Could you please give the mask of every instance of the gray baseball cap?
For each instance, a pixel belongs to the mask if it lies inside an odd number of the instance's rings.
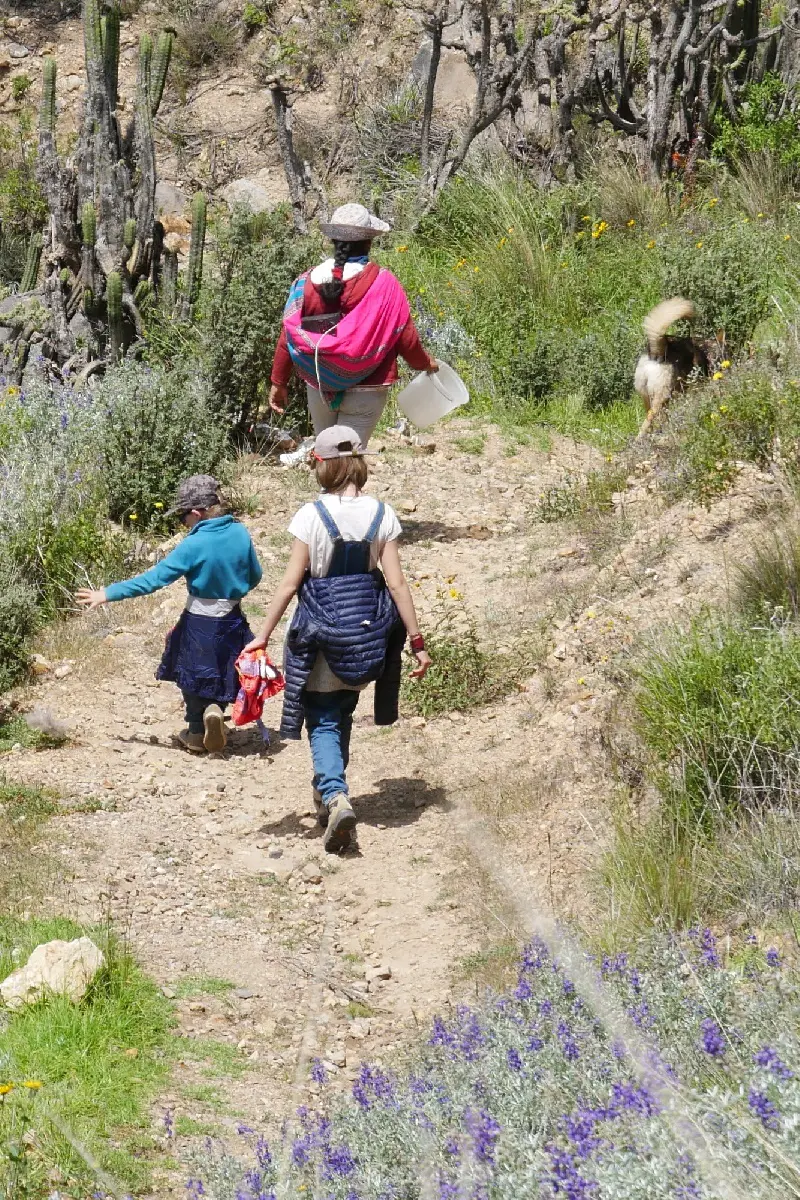
[[[314,457],[319,460],[327,460],[345,457],[358,457],[370,452],[365,451],[357,433],[352,428],[342,424],[336,424],[323,430],[316,438],[313,449]]]
[[[183,515],[195,509],[207,509],[219,503],[219,491],[220,483],[210,475],[201,474],[188,477],[180,482],[177,489],[174,504],[165,515],[169,516],[179,514]]]

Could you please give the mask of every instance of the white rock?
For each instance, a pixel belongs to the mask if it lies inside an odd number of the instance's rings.
[[[566,658],[567,652],[567,648],[565,644],[560,644],[553,650],[553,657],[561,662]]]
[[[56,940],[38,945],[30,956],[25,966],[15,971],[0,984],[0,996],[7,1007],[15,1010],[36,1002],[50,994],[64,995],[76,1004],[82,999],[92,981],[106,962],[103,953],[88,936],[71,941]]]
[[[55,678],[60,680],[72,674],[74,668],[68,663],[64,663],[55,669],[54,674]]]
[[[272,210],[275,203],[264,186],[253,179],[242,178],[233,181],[223,188],[221,194],[230,208],[240,205],[248,209],[253,213],[259,213]]]

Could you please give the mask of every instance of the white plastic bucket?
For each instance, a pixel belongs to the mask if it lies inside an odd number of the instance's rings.
[[[438,373],[430,374],[423,372],[417,375],[403,390],[397,397],[397,404],[400,409],[416,427],[423,429],[427,428],[456,408],[468,403],[469,395],[467,387],[455,371],[447,363],[437,360],[440,369]]]

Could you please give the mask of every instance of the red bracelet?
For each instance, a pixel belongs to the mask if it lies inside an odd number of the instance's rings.
[[[425,641],[422,634],[418,634],[410,639],[411,650],[415,653],[425,650]]]

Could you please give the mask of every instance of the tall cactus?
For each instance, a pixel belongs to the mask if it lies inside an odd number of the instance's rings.
[[[113,110],[116,109],[118,90],[120,43],[120,15],[118,7],[115,3],[101,19],[101,34],[105,76],[109,99]]]
[[[172,314],[175,308],[177,296],[178,262],[177,251],[165,243],[164,250],[163,269],[160,288],[161,302],[166,313]]]
[[[82,257],[81,274],[84,286],[83,297],[83,308],[85,313],[91,310],[93,306],[96,287],[95,250],[97,231],[96,209],[93,202],[87,201],[82,208],[81,217]]]
[[[162,264],[163,229],[155,220],[156,159],[153,119],[163,98],[173,45],[174,30],[160,33],[155,48],[149,35],[142,36],[133,117],[123,129],[118,94],[120,69],[120,0],[82,0],[86,87],[83,121],[75,151],[65,160],[60,157],[56,142],[56,60],[44,58],[36,174],[49,208],[44,302],[50,310],[46,342],[59,362],[72,358],[78,348],[68,320],[81,303],[99,338],[107,311],[110,356],[119,357],[128,321],[139,330],[138,303],[150,303]],[[196,263],[195,274],[202,265],[202,253]]]
[[[96,232],[97,228],[95,204],[88,200],[83,206],[81,216],[81,222],[82,242],[84,247],[94,247],[96,240]]]
[[[204,247],[206,231],[207,203],[203,192],[198,192],[193,199],[191,208],[192,214],[192,224],[190,250],[182,313],[184,319],[190,318],[197,300],[202,280]]]
[[[122,301],[122,280],[119,272],[112,272],[108,275],[106,287],[106,301],[110,342],[110,357],[113,362],[118,361],[121,355],[123,338]]]
[[[22,293],[33,291],[37,283],[43,247],[43,240],[41,232],[32,233],[29,243],[25,267],[20,285],[20,289]]]
[[[150,84],[151,100],[151,111],[153,116],[157,115],[162,99],[173,48],[174,34],[170,28],[161,32],[158,38],[152,63]]]
[[[40,129],[51,134],[55,133],[56,111],[56,88],[57,66],[55,58],[51,57],[45,57],[43,63],[43,79],[40,109]]]

